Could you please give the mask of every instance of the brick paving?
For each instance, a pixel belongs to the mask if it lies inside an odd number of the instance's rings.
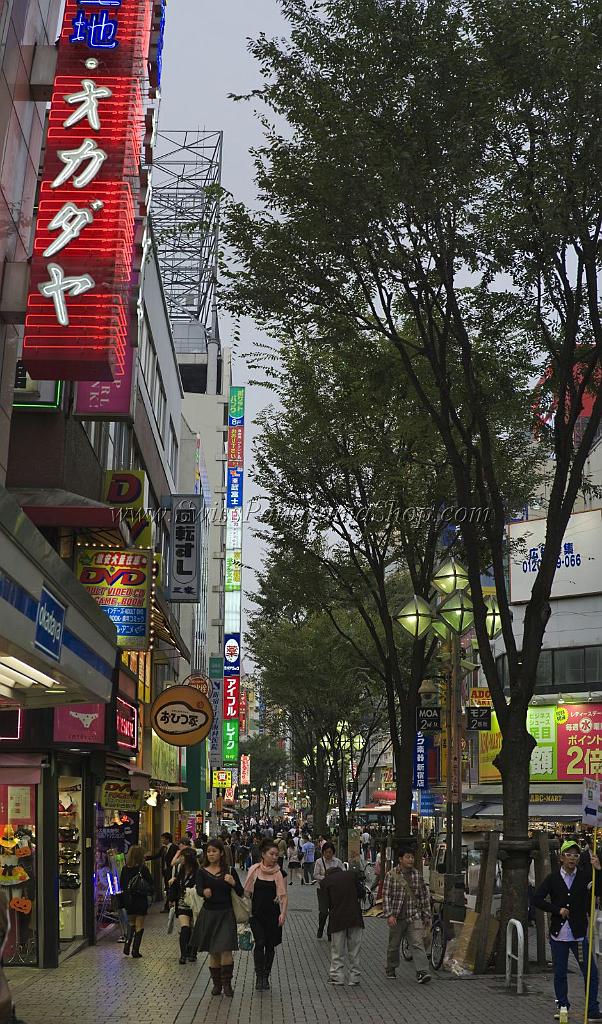
[[[290,908],[283,944],[277,952],[269,992],[255,992],[252,953],[235,954],[234,998],[211,997],[206,959],[199,956],[199,963],[180,966],[177,933],[166,936],[166,918],[156,906],[147,918],[141,961],[124,957],[116,936],[103,939],[97,946],[84,949],[53,971],[34,971],[24,968],[7,971],[19,1017],[27,1024],[130,1024],[298,1024],[346,1024],[352,1020],[367,1024],[413,1024],[427,1020],[433,1024],[533,1024],[553,1018],[552,976],[535,974],[527,979],[528,993],[520,997],[505,991],[503,981],[493,976],[458,978],[443,970],[435,974],[431,985],[417,985],[411,964],[402,963],[395,981],[384,978],[384,955],[387,929],[383,919],[367,918],[362,951],[363,972],[360,987],[336,987],[328,984],[329,944],[316,938],[316,887],[289,886]],[[574,972],[569,979],[573,998],[571,1021],[583,1020],[583,985]]]

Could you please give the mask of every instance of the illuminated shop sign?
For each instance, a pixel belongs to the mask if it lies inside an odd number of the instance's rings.
[[[137,710],[135,706],[124,700],[118,697],[116,711],[116,726],[117,742],[119,746],[133,750],[137,749],[138,721]]]
[[[140,201],[140,171],[144,124],[143,100],[153,7],[147,0],[66,0],[49,120],[45,160],[41,185],[23,347],[23,364],[35,379],[65,379],[97,382],[118,380],[128,372],[127,351],[138,325],[135,310],[135,230]]]

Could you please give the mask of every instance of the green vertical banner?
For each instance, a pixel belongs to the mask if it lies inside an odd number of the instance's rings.
[[[224,764],[238,762],[239,752],[239,719],[223,721],[223,736],[222,757]]]

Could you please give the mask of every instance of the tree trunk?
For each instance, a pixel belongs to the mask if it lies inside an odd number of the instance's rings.
[[[525,708],[510,705],[505,723],[501,750],[494,762],[502,776],[504,813],[504,835],[501,845],[501,856],[503,871],[503,893],[496,965],[497,973],[505,973],[505,941],[507,922],[513,917],[522,923],[525,936],[528,936],[528,874],[530,857],[528,832],[530,779],[529,774],[531,753],[536,745],[534,738],[528,733],[525,722]],[[526,948],[524,959],[528,960]]]

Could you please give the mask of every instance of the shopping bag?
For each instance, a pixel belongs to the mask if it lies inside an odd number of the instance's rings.
[[[252,951],[254,947],[254,938],[251,929],[248,924],[240,924],[237,929],[239,950],[244,951]]]
[[[174,929],[175,919],[175,913],[176,909],[175,906],[171,906],[169,909],[167,924],[167,934],[172,934]]]
[[[190,887],[185,890],[183,901],[192,911],[193,915],[193,925],[196,920],[203,906],[204,900],[199,894],[196,887]]]

